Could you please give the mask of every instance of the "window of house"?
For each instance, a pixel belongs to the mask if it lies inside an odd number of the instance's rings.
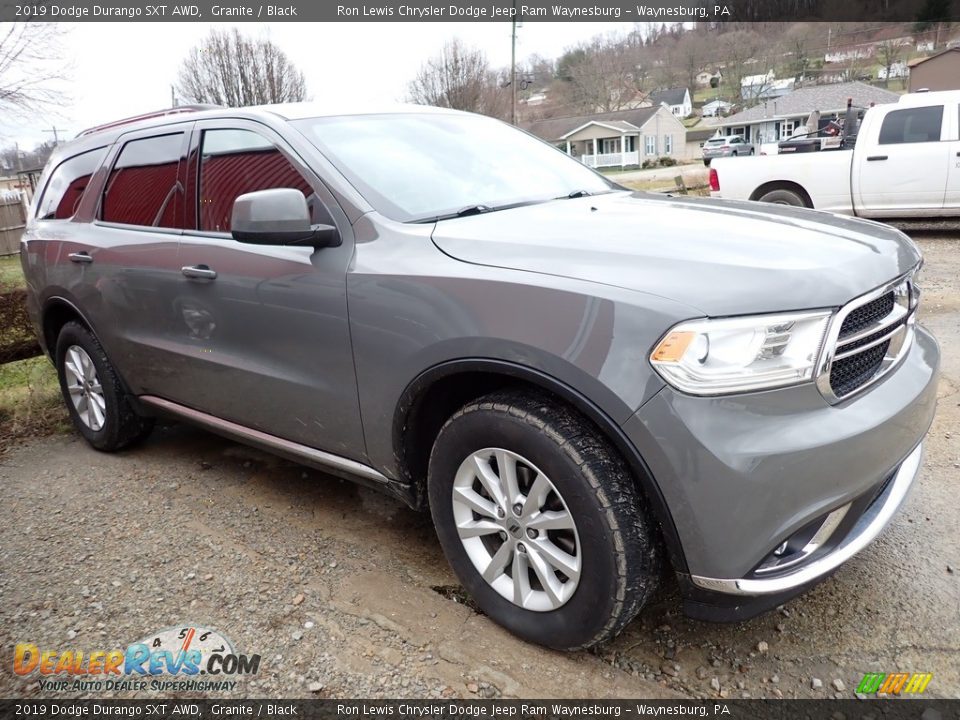
[[[181,132],[162,136],[133,140],[125,144],[112,169],[104,192],[101,216],[103,221],[150,227],[183,228],[182,215],[184,189],[179,180],[179,165],[184,136]]]
[[[940,138],[943,112],[943,106],[928,106],[892,111],[884,118],[879,137],[879,144],[894,144],[928,142],[938,142]]]
[[[673,150],[673,136],[669,134],[664,136],[664,154],[668,155],[672,154]]]
[[[306,179],[275,145],[256,132],[240,129],[204,130],[201,148],[199,192],[199,230],[229,233],[234,200],[240,195],[265,189],[292,188],[301,191],[307,198],[314,223],[333,224],[326,209],[319,201]]]
[[[605,154],[611,154],[615,153],[620,152],[619,145],[619,139],[614,138],[610,139],[602,139],[602,152]]]
[[[627,152],[636,152],[637,148],[637,136],[629,136],[626,138],[627,148]]]
[[[91,177],[103,161],[107,148],[99,148],[75,156],[66,160],[56,167],[47,183],[37,208],[36,217],[41,220],[68,219],[74,215]]]
[[[657,151],[657,147],[656,136],[649,135],[644,136],[645,148],[645,155],[655,155]]]

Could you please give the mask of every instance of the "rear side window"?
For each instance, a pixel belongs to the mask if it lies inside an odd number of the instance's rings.
[[[253,131],[238,129],[204,130],[201,149],[199,193],[199,229],[203,231],[229,232],[234,199],[243,194],[266,189],[289,188],[300,190],[306,197],[315,223],[333,224],[329,214],[316,197],[308,182],[292,163],[267,139]]]
[[[169,135],[133,140],[124,145],[110,174],[104,194],[101,217],[103,221],[143,226],[182,229],[182,214],[185,190],[179,180],[179,165],[183,140],[183,132]]]
[[[928,106],[892,111],[884,118],[880,133],[879,144],[895,144],[929,142],[939,142],[941,135],[941,127],[943,112],[943,106]]]
[[[52,220],[69,219],[74,215],[91,177],[101,164],[106,153],[106,148],[99,148],[75,156],[61,163],[53,172],[43,192],[37,211],[36,218],[43,220]]]

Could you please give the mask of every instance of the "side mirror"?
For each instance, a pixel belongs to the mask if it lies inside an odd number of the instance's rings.
[[[338,230],[332,225],[311,224],[311,217],[305,196],[298,190],[290,188],[278,188],[252,192],[237,197],[233,204],[231,220],[231,234],[234,239],[243,243],[278,246],[292,245],[319,248],[338,246],[341,240]]]

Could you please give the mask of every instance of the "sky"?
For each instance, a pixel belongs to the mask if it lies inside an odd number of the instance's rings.
[[[65,23],[61,51],[70,80],[62,85],[67,98],[55,111],[28,120],[0,117],[0,146],[17,142],[26,149],[54,136],[49,130],[56,126],[61,140],[94,125],[171,106],[171,86],[175,81],[180,63],[191,47],[199,43],[212,27],[230,27],[231,23]],[[484,51],[494,68],[510,65],[510,22],[506,22],[422,23],[246,23],[237,25],[248,35],[264,35],[280,46],[304,73],[311,99],[321,102],[329,96],[340,103],[397,102],[405,99],[407,85],[425,61],[454,36]],[[527,22],[518,31],[517,62],[533,54],[556,58],[567,48],[599,34],[630,31],[633,23],[575,23]]]

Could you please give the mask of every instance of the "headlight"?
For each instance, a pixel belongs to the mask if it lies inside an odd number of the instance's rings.
[[[657,345],[651,355],[651,362],[657,371],[669,384],[682,391],[697,395],[715,395],[780,387],[813,380],[832,311],[809,312],[688,321],[675,326]]]

